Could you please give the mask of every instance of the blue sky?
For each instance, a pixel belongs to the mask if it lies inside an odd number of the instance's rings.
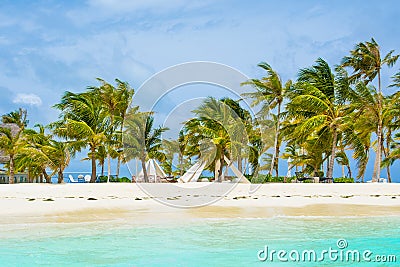
[[[96,85],[96,76],[112,82],[115,78],[130,82],[132,87],[137,88],[152,75],[172,65],[195,60],[219,62],[234,67],[250,77],[261,77],[262,73],[255,65],[261,61],[269,62],[281,75],[283,80],[295,79],[298,69],[311,66],[318,57],[322,57],[332,65],[338,64],[343,56],[357,43],[374,37],[381,46],[383,53],[393,49],[400,53],[400,15],[400,3],[396,1],[214,1],[153,0],[135,1],[91,0],[87,1],[0,1],[0,90],[1,94],[0,115],[22,106],[28,109],[31,123],[47,123],[57,119],[59,113],[50,107],[58,102],[64,91],[83,91],[88,85]],[[400,68],[400,62],[391,70],[384,69],[384,84],[388,84],[388,78]],[[389,94],[391,89],[384,89]],[[79,162],[72,165],[77,167]]]

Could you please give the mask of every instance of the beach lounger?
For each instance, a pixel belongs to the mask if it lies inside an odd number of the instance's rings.
[[[322,183],[333,183],[333,178],[321,177],[319,177],[319,182]]]
[[[303,182],[307,180],[310,180],[314,181],[314,178],[312,177],[305,177],[303,172],[295,172],[296,178],[296,182]]]
[[[78,183],[78,181],[74,179],[75,178],[71,175],[68,176],[70,183]]]
[[[91,175],[85,175],[84,178],[85,182],[88,183],[89,183],[91,179]]]

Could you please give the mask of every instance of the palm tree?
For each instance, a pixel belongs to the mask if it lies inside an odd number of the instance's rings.
[[[11,112],[2,116],[2,122],[6,124],[16,124],[22,132],[25,129],[29,122],[29,120],[27,120],[27,110],[20,108],[18,110]]]
[[[380,170],[382,158],[382,147],[384,142],[382,132],[383,124],[382,109],[382,102],[383,100],[381,82],[381,68],[386,65],[391,68],[396,62],[399,56],[400,55],[393,55],[394,50],[392,50],[381,59],[380,48],[376,41],[372,38],[370,42],[359,43],[355,46],[354,50],[350,51],[350,55],[343,58],[341,66],[344,67],[349,67],[353,69],[353,74],[348,78],[355,82],[362,80],[366,85],[373,81],[376,77],[378,78],[377,103],[377,128],[376,132],[377,136],[377,148],[374,166],[373,179],[378,180],[380,177]]]
[[[319,58],[313,67],[300,70],[298,81],[291,92],[291,101],[287,106],[288,118],[292,120],[292,127],[295,121],[297,124],[290,136],[293,139],[297,139],[299,143],[303,143],[310,137],[315,140],[313,143],[323,147],[328,139],[331,147],[327,173],[327,177],[332,178],[338,138],[338,134],[342,131],[342,122],[347,113],[343,100],[345,100],[344,91],[341,87],[345,82],[339,80],[336,84],[335,77],[327,63],[323,59]]]
[[[179,142],[176,140],[170,140],[164,139],[163,141],[162,139],[162,144],[163,152],[165,156],[165,160],[162,165],[163,168],[165,172],[169,175],[171,175],[173,171],[172,170],[173,162],[175,154],[180,154],[179,151]]]
[[[222,173],[225,163],[224,157],[227,156],[228,158],[237,159],[241,149],[243,147],[249,143],[246,132],[246,127],[241,119],[235,111],[223,102],[209,96],[197,109],[191,111],[197,116],[185,122],[183,129],[183,133],[186,137],[185,144],[186,149],[185,154],[191,157],[197,157],[201,160],[210,163],[209,168],[213,168],[215,180],[221,181]]]
[[[38,127],[38,132],[33,129],[26,129],[24,132],[25,140],[26,142],[23,148],[21,149],[19,154],[16,158],[16,164],[20,170],[24,170],[26,169],[28,173],[28,180],[32,180],[40,176],[45,178],[47,183],[51,183],[51,175],[49,176],[46,171],[46,168],[50,166],[50,162],[48,156],[41,151],[41,147],[49,144],[50,140],[50,136],[45,134],[45,126],[36,123],[35,127]]]
[[[246,151],[243,151],[248,147],[245,142],[247,141],[247,137],[250,136],[253,129],[253,121],[251,116],[249,112],[240,106],[239,102],[234,100],[230,98],[222,98],[220,101],[224,104],[228,106],[237,116],[242,122],[246,130],[246,134],[242,134],[239,138],[241,137],[241,139],[242,139],[240,143],[235,143],[232,149],[234,149],[237,156],[237,158],[238,169],[241,173],[242,172],[243,166],[243,157],[245,153],[246,155]]]
[[[107,113],[102,105],[98,95],[91,92],[88,92],[77,94],[70,92],[66,92],[62,98],[61,103],[55,105],[56,108],[62,111],[60,121],[52,124],[55,134],[63,138],[66,138],[77,151],[79,151],[83,148],[89,146],[91,155],[91,178],[90,182],[95,182],[96,178],[96,162],[95,151],[107,141],[106,135],[110,128],[110,122],[107,118]]]
[[[23,138],[23,134],[21,130],[19,130],[15,133],[9,128],[6,126],[2,126],[0,129],[0,149],[9,157],[8,163],[9,183],[12,184],[14,183],[15,169],[15,158],[23,147],[26,145]]]
[[[396,73],[393,77],[392,76],[393,82],[390,86],[389,84],[389,87],[400,87],[400,72]]]
[[[14,183],[15,167],[15,158],[24,146],[25,142],[23,135],[24,130],[28,123],[27,116],[27,111],[21,108],[19,110],[11,112],[2,116],[2,121],[4,125],[0,127],[0,148],[9,158],[8,162],[9,182],[10,184]]]
[[[137,112],[137,107],[129,111],[127,115],[127,119],[125,123],[124,140],[124,154],[126,159],[129,160],[137,157],[141,162],[145,182],[149,182],[145,164],[148,159],[155,159],[162,161],[166,158],[162,150],[161,134],[169,129],[161,127],[155,128],[153,127],[154,119],[149,112]]]
[[[276,172],[276,176],[279,176],[278,168],[279,169],[278,163],[280,150],[280,124],[282,119],[281,114],[281,110],[283,102],[286,97],[289,90],[292,82],[289,80],[283,85],[280,77],[277,72],[273,70],[269,64],[265,62],[262,62],[257,65],[262,68],[267,72],[267,76],[263,77],[261,80],[257,79],[251,79],[248,81],[241,84],[244,85],[252,85],[256,90],[256,92],[242,94],[245,97],[253,99],[252,106],[256,106],[261,104],[260,114],[268,114],[272,109],[277,108],[277,117],[276,121],[274,145],[274,153],[272,159],[273,164],[271,164],[270,175],[275,167]]]
[[[123,123],[126,115],[126,111],[130,103],[134,91],[130,88],[128,83],[116,79],[117,87],[112,86],[112,85],[100,78],[96,79],[101,83],[101,87],[89,87],[89,91],[93,93],[98,95],[110,119],[110,127],[107,133],[106,152],[107,150],[107,164],[108,182],[111,174],[111,153],[115,154],[115,150],[120,150],[122,146],[121,143],[121,134],[116,132],[119,127],[121,133],[122,131]],[[117,172],[117,176],[119,175],[120,161],[120,154],[118,157]]]
[[[104,176],[104,166],[106,161],[107,155],[107,151],[105,147],[106,146],[100,145],[102,146],[99,146],[95,153],[96,162],[97,160],[98,162],[98,166],[101,167],[100,175],[103,176]],[[83,158],[82,160],[91,160],[92,156],[90,151],[87,158]]]

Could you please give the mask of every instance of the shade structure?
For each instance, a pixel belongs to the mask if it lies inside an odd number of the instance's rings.
[[[164,172],[159,165],[154,159],[150,159],[145,163],[148,179],[148,181],[152,183],[157,183],[162,182],[162,179],[168,176]],[[136,182],[145,182],[144,177],[144,173],[142,169],[136,178]]]
[[[182,183],[193,182],[197,182],[202,172],[206,166],[206,162],[200,161],[194,164],[183,176],[179,178],[178,182]],[[245,183],[250,184],[250,182],[236,167],[232,162],[232,161],[225,156],[224,155],[224,159],[227,165],[227,168],[231,169],[237,178],[231,181],[234,182]],[[224,180],[224,177],[222,177],[222,180]]]
[[[178,179],[178,182],[182,183],[193,182],[197,182],[200,176],[206,165],[206,162],[202,161],[198,161],[200,162],[197,162],[182,176]]]

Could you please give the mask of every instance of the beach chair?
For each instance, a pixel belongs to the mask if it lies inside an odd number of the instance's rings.
[[[307,180],[313,180],[314,182],[314,178],[310,177],[305,177],[303,172],[295,172],[296,178],[296,182],[303,182]]]
[[[323,177],[319,177],[319,182],[322,183],[333,183],[333,178]]]
[[[90,183],[91,177],[91,175],[86,175],[85,174],[84,179],[86,183]]]
[[[174,176],[167,176],[165,177],[161,177],[161,182],[174,183],[178,182],[177,181]]]
[[[75,178],[71,175],[68,176],[70,183],[78,183],[78,181],[74,179]]]

